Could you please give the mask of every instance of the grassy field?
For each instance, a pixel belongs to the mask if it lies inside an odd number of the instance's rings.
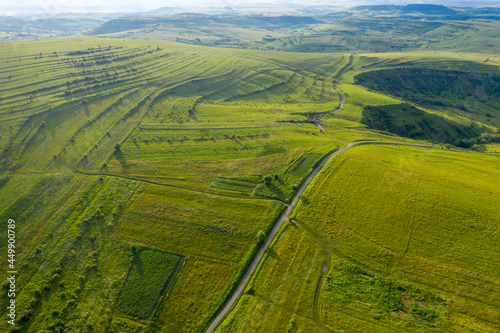
[[[316,321],[315,295],[318,281],[322,273],[322,269],[328,262],[329,253],[324,249],[320,241],[308,229],[301,225],[293,223],[285,225],[277,239],[268,251],[257,271],[255,278],[251,281],[242,297],[235,308],[216,332],[256,332],[260,331],[275,332],[293,332],[297,331],[322,332]]]
[[[454,152],[416,148],[372,145],[356,147],[335,158],[305,193],[293,217],[270,248],[237,306],[219,328],[218,332],[270,331],[347,332],[466,332],[470,331],[495,332],[500,328],[498,295],[499,271],[496,244],[499,217],[497,207],[500,200],[500,193],[495,185],[500,177],[498,157],[475,153]]]
[[[2,43],[0,47],[0,227],[5,229],[8,219],[16,219],[16,264],[19,268],[17,301],[19,331],[141,332],[203,332],[229,297],[262,241],[304,180],[323,157],[355,140],[384,140],[416,142],[387,131],[373,130],[362,123],[363,108],[401,104],[405,97],[356,84],[356,74],[418,67],[449,72],[449,66],[460,68],[472,67],[484,75],[499,64],[494,54],[486,64],[482,54],[473,59],[455,54],[410,53],[352,55],[266,52],[203,47],[176,43],[82,37],[41,41]],[[220,331],[272,330],[276,326],[281,331],[343,329],[354,323],[336,317],[362,312],[358,306],[369,307],[368,319],[358,314],[360,327],[404,327],[429,328],[442,322],[460,330],[458,313],[464,313],[462,327],[496,328],[497,305],[493,291],[497,280],[493,243],[495,229],[484,221],[498,219],[494,209],[498,199],[495,134],[474,138],[474,148],[486,153],[438,151],[420,151],[415,148],[357,147],[336,158],[303,199],[295,218],[281,231],[247,291]],[[416,210],[415,193],[421,194],[422,229],[415,229],[408,244],[408,215]],[[428,104],[420,112],[455,119],[465,119],[463,115]],[[321,131],[313,120],[315,115],[337,110],[344,96],[345,107],[337,113],[318,117],[326,131]],[[495,133],[495,115],[473,120]],[[460,288],[455,294],[439,284],[445,274]],[[0,237],[0,253],[7,254],[6,233]],[[352,294],[343,294],[342,285],[352,280]],[[2,295],[0,313],[5,314],[8,299]],[[391,308],[381,304],[384,297],[396,300]],[[369,205],[351,206],[367,196]],[[357,232],[340,230],[335,220]],[[396,192],[401,203],[388,205]],[[494,90],[485,90],[485,97],[496,96]],[[370,285],[371,295],[358,294]],[[345,311],[336,307],[340,300],[346,304]],[[5,322],[0,322],[0,330],[10,330]],[[431,227],[428,221],[439,221],[439,227]]]

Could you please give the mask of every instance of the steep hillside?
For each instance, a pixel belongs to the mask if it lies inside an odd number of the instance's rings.
[[[500,77],[496,71],[488,73],[459,71],[453,70],[441,70],[416,67],[418,68],[406,68],[388,69],[364,72],[353,77],[355,82],[372,90],[407,100],[426,107],[435,107],[459,114],[468,118],[489,122],[496,125],[500,125],[499,101],[500,93]]]
[[[466,139],[478,138],[483,133],[490,130],[479,126],[473,122],[463,123],[447,119],[441,116],[423,111],[409,104],[400,104],[398,105],[370,106],[364,107],[362,115],[361,123],[373,129],[390,132],[402,136],[420,140],[427,140],[433,142],[448,143],[456,145],[460,144],[461,140]]]

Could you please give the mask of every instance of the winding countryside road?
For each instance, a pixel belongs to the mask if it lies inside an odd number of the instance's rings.
[[[206,331],[206,333],[210,333],[214,332],[216,328],[222,321],[232,308],[244,290],[249,280],[270,244],[281,227],[284,221],[286,221],[298,202],[302,194],[311,181],[315,176],[324,166],[327,162],[335,156],[357,145],[370,144],[380,144],[403,145],[413,146],[427,148],[440,148],[442,147],[421,144],[386,141],[358,141],[350,143],[345,147],[327,156],[312,172],[303,183],[293,200],[274,227],[251,264],[237,288],[220,313],[212,322]],[[335,111],[318,114],[313,117],[314,122],[322,132],[326,132],[318,119],[317,121],[317,116],[338,113],[344,106],[344,97],[340,92],[341,102],[339,106]]]

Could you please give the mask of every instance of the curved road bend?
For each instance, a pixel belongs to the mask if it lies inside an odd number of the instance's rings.
[[[331,154],[319,164],[307,178],[299,190],[291,203],[274,227],[244,276],[238,287],[223,309],[214,320],[206,331],[206,333],[212,333],[222,320],[228,313],[242,293],[255,269],[262,258],[265,252],[285,220],[287,220],[290,214],[297,204],[299,199],[306,188],[314,177],[331,158],[357,145],[370,144],[380,144],[403,145],[413,146],[427,148],[441,148],[438,146],[410,143],[404,143],[388,141],[356,141],[358,142],[349,143],[348,146]]]
[[[317,126],[321,131],[326,133],[320,121],[318,120],[317,119],[318,116],[323,116],[329,114],[335,114],[343,109],[345,100],[344,96],[340,91],[339,94],[340,98],[341,98],[339,107],[335,110],[333,111],[329,111],[321,113],[314,115],[313,120]]]
[[[357,145],[368,144],[380,144],[405,145],[429,148],[441,148],[435,146],[411,143],[403,143],[387,141],[370,141],[366,140],[349,143],[346,147],[331,154],[320,163],[306,179],[295,196],[293,200],[274,227],[251,264],[237,288],[223,309],[213,321],[206,331],[206,333],[213,333],[217,327],[229,312],[244,290],[251,276],[254,272],[258,264],[261,260],[265,252],[285,220],[287,220],[290,214],[295,207],[302,194],[311,181],[315,176],[331,158]],[[340,107],[335,111],[335,113],[341,110],[344,104],[342,99]]]

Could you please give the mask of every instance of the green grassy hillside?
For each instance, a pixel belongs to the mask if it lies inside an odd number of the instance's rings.
[[[335,158],[304,195],[293,217],[272,246],[236,308],[219,328],[218,332],[264,331],[353,332],[496,332],[499,328],[498,284],[500,279],[496,245],[498,230],[500,193],[495,185],[500,179],[499,158],[478,153],[454,152],[417,148],[368,145],[354,148]]]
[[[258,233],[267,232],[285,205],[299,184],[323,155],[337,148],[337,143],[321,132],[308,118],[310,113],[332,110],[338,106],[339,98],[328,71],[335,69],[333,59],[315,55],[294,56],[202,48],[169,43],[155,43],[94,39],[74,40],[2,44],[1,80],[4,84],[0,93],[1,203],[2,227],[11,217],[17,221],[17,261],[19,266],[18,323],[24,332],[43,330],[123,331],[148,330],[154,327],[168,331],[201,331],[221,306],[259,245]],[[322,74],[312,72],[308,62],[324,65]],[[4,235],[1,244],[3,254],[7,245]],[[9,300],[2,296],[3,306]]]
[[[94,38],[4,43],[0,47],[0,227],[5,230],[8,219],[16,219],[17,324],[14,331],[125,332],[204,332],[237,285],[264,238],[306,178],[322,158],[356,140],[386,140],[411,142],[415,140],[373,130],[362,123],[363,108],[404,102],[403,97],[388,92],[372,91],[353,83],[358,73],[389,68],[422,67],[444,70],[449,66],[480,68],[484,72],[497,70],[498,57],[469,59],[453,54],[372,54],[362,55],[287,53],[212,48],[173,43]],[[265,290],[278,293],[281,315],[274,317],[281,327],[291,325],[287,316],[296,307],[296,325],[308,325],[325,321],[335,303],[326,292],[310,297],[322,272],[314,271],[319,263],[330,265],[328,249],[319,251],[312,240],[320,230],[299,215],[298,225],[285,228],[275,245],[277,258],[284,257],[272,270],[286,274],[279,280],[265,279]],[[412,300],[440,295],[440,288],[417,290],[422,280],[405,273],[408,266],[402,266],[400,275],[388,276],[378,263],[361,265],[368,273],[338,262],[338,277],[328,269],[332,295],[344,277],[356,279],[360,290],[366,285],[359,275],[369,275],[379,282],[375,295],[393,294],[388,281],[408,276],[396,294],[416,293]],[[484,195],[484,205],[471,200],[476,191],[472,180],[462,186],[464,201],[454,202],[444,214],[477,220],[478,231],[495,203],[495,189]],[[495,164],[496,127],[490,125],[480,138],[484,154],[456,155],[482,165]],[[337,188],[347,191],[361,180],[351,175],[317,194],[334,208],[337,198],[329,195]],[[435,113],[455,120],[464,118],[430,104],[418,114],[425,120]],[[374,306],[373,312],[392,328],[387,308],[378,306],[376,296],[358,299]],[[482,281],[494,281],[493,267],[487,264],[472,271]],[[435,312],[415,306],[414,315],[428,318],[431,326]],[[2,283],[1,314],[6,315],[8,283]],[[327,212],[324,202],[306,196],[302,203],[316,206]],[[481,285],[471,285],[466,294],[480,299]],[[0,238],[0,255],[8,255],[6,232]],[[402,149],[384,159],[401,158],[412,161]],[[423,248],[442,246],[437,235]],[[451,153],[441,151],[436,163],[447,161]],[[254,281],[254,295],[261,295],[262,282]],[[458,263],[450,269],[461,273],[469,267]],[[441,303],[436,297],[432,304],[441,317]],[[373,222],[379,216],[359,208]],[[460,208],[470,200],[479,208]],[[239,323],[232,313],[226,326]],[[346,243],[347,251],[357,251],[356,244]],[[489,301],[492,316],[496,315],[495,301]],[[429,186],[431,207],[436,189]],[[488,328],[481,313],[477,324]],[[496,177],[494,165],[484,173]],[[462,260],[471,261],[473,257],[461,252]],[[2,320],[0,331],[12,329]],[[293,276],[297,274],[310,274],[306,280]],[[476,119],[478,126],[493,123]],[[487,244],[485,261],[492,256]],[[296,257],[298,267],[286,260]],[[283,291],[274,286],[279,281],[283,282]],[[5,273],[7,263],[4,259],[0,267]],[[466,307],[466,316],[477,316]],[[370,149],[357,146],[352,152]],[[242,307],[241,318],[249,316]],[[428,137],[415,137],[425,143]],[[442,126],[433,121],[429,127]]]

